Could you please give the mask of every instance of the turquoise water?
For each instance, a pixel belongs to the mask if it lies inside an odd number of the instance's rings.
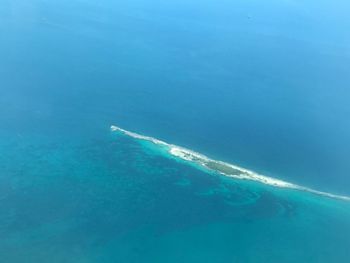
[[[243,181],[238,181],[204,172],[180,162],[167,158],[163,152],[132,139],[105,132],[98,141],[75,138],[58,141],[42,136],[35,138],[1,142],[1,150],[6,153],[1,155],[1,221],[0,257],[2,262],[178,262],[241,262],[344,262],[349,255],[350,203]]]
[[[3,0],[0,8],[0,262],[215,262],[346,262],[350,255],[350,203],[286,189],[281,189],[252,182],[231,179],[201,170],[170,157],[160,149],[131,138],[110,133],[111,124],[195,150],[216,159],[240,165],[266,175],[334,194],[350,195],[350,151],[349,99],[350,67],[349,2],[301,1],[169,1],[165,2],[134,0],[125,2],[77,0],[69,1],[32,0],[28,1]]]

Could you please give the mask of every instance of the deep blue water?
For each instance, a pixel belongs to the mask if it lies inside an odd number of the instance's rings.
[[[264,262],[316,262],[344,262],[348,255],[350,225],[349,205],[311,196],[216,177],[167,159],[153,150],[145,149],[133,140],[112,136],[108,128],[111,124],[162,139],[259,172],[320,190],[350,195],[350,123],[348,119],[350,112],[350,34],[349,3],[345,1],[222,1],[74,1],[3,0],[0,6],[0,215],[0,262],[45,262],[49,259],[54,262]]]

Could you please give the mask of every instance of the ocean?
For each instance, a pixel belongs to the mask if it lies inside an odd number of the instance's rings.
[[[111,125],[187,148],[215,159],[234,164],[266,176],[337,195],[350,196],[350,141],[349,102],[350,65],[349,3],[345,1],[244,1],[152,1],[32,0],[28,1],[3,0],[0,9],[0,262],[122,262],[260,262],[346,262],[350,255],[350,202],[246,180],[239,180],[201,169],[165,154],[160,149],[133,138],[110,132]]]

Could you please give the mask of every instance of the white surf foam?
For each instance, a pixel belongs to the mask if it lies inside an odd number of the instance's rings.
[[[209,170],[213,170],[225,176],[231,177],[237,179],[254,181],[275,187],[292,189],[302,191],[304,191],[318,195],[341,200],[350,201],[350,197],[348,196],[338,195],[320,191],[281,180],[262,175],[238,166],[220,161],[214,160],[204,155],[188,149],[178,146],[171,144],[165,142],[152,137],[142,135],[132,132],[126,130],[116,126],[112,125],[111,127],[111,131],[118,131],[126,135],[134,138],[151,142],[155,144],[160,145],[167,146],[170,154],[181,159],[199,164],[203,166]],[[226,173],[222,171],[210,168],[206,164],[210,162],[221,165],[227,167],[229,167],[240,172],[236,174]]]

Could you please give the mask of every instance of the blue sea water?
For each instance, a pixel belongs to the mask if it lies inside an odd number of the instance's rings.
[[[264,174],[328,192],[350,195],[350,141],[349,102],[350,65],[349,3],[344,0],[335,3],[328,0],[316,1],[155,1],[29,0],[2,0],[0,8],[0,262],[310,262],[346,262],[350,255],[350,204],[309,194],[220,177],[169,159],[156,149],[147,147],[136,140],[112,134],[108,127],[112,124],[192,149],[217,159],[240,165]]]

